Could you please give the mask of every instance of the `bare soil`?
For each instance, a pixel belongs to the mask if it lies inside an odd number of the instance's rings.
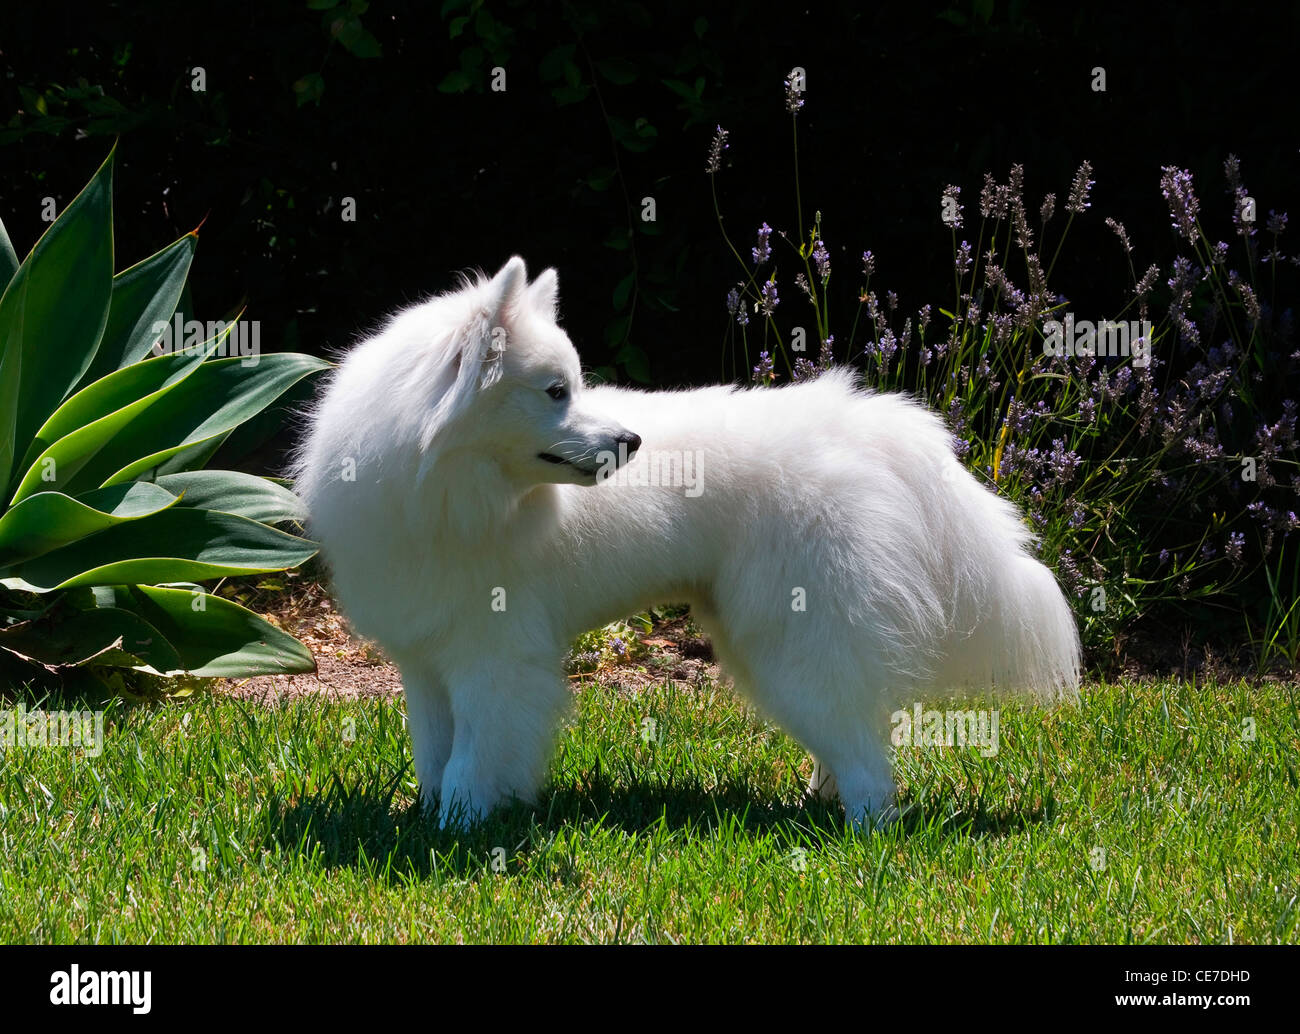
[[[311,674],[262,676],[217,680],[214,690],[269,705],[309,694],[327,694],[347,698],[392,696],[401,692],[401,675],[376,644],[355,635],[320,581],[295,579],[286,590],[270,594],[257,592],[254,598],[240,600],[307,645],[316,659],[318,670]],[[720,678],[711,645],[685,616],[656,621],[653,631],[640,637],[639,657],[625,661],[609,660],[596,672],[568,676],[575,686],[596,677],[612,688],[633,691],[668,681],[690,686]]]

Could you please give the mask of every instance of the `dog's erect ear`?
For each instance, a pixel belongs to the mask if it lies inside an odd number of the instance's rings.
[[[517,311],[527,280],[527,275],[524,260],[518,256],[512,256],[502,267],[488,284],[488,300],[487,309],[493,322],[498,325],[504,324],[510,315]]]
[[[473,289],[483,292],[475,300],[479,307],[453,337],[448,350],[451,357],[449,370],[457,388],[443,394],[443,408],[453,405],[455,399],[476,388],[487,388],[501,376],[501,359],[506,347],[509,326],[526,302],[527,275],[524,260],[518,256],[512,256],[486,284],[481,279]]]
[[[544,314],[553,319],[557,316],[558,304],[558,276],[555,268],[547,268],[540,273],[527,289],[527,303],[534,311]]]

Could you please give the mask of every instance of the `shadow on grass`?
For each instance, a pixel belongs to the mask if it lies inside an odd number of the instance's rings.
[[[493,858],[508,859],[505,874],[527,872],[529,855],[548,846],[562,830],[617,830],[642,835],[660,828],[689,838],[730,835],[772,840],[780,851],[801,847],[812,851],[843,841],[848,834],[840,805],[816,801],[774,801],[770,792],[737,782],[711,789],[692,782],[680,783],[633,778],[615,785],[595,776],[581,786],[547,787],[535,808],[518,802],[498,808],[486,821],[467,830],[439,830],[435,817],[416,804],[403,805],[395,799],[404,771],[388,782],[346,785],[339,781],[317,793],[289,800],[272,799],[263,814],[264,847],[303,855],[325,868],[351,868],[370,871],[378,878],[466,877],[491,871]],[[953,788],[936,788],[920,799],[904,797],[902,817],[882,827],[875,835],[904,839],[923,835],[958,838],[1010,836],[1052,818],[1055,802],[987,809],[981,799]]]

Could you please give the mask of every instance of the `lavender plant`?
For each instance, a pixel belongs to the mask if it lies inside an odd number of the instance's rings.
[[[1013,165],[1004,183],[986,172],[978,201],[979,223],[968,228],[960,185],[945,185],[939,201],[953,251],[951,308],[928,305],[905,313],[894,292],[875,289],[876,256],[864,250],[852,312],[831,306],[832,269],[819,211],[806,235],[798,179],[797,122],[806,98],[786,80],[786,109],[794,125],[796,237],[762,223],[746,260],[725,229],[716,184],[729,134],[718,126],[707,168],[721,234],[742,272],[727,296],[727,355],[740,353],[754,383],[811,378],[837,361],[858,365],[874,388],[909,391],[946,416],[968,467],[1024,507],[1039,537],[1039,547],[1075,601],[1084,637],[1096,659],[1114,651],[1139,618],[1174,618],[1236,633],[1264,663],[1279,661],[1294,669],[1300,647],[1300,554],[1290,543],[1300,491],[1295,399],[1300,365],[1289,302],[1299,258],[1281,252],[1287,213],[1270,211],[1262,227],[1235,155],[1223,164],[1229,205],[1214,213],[1232,240],[1211,242],[1191,172],[1171,165],[1162,169],[1158,185],[1169,213],[1176,255],[1140,268],[1124,224],[1106,217],[1131,284],[1113,316],[1099,321],[1077,319],[1067,296],[1048,286],[1075,218],[1091,218],[1092,166],[1083,161],[1070,185],[1060,219],[1055,193],[1045,194],[1032,217],[1022,165]],[[781,296],[809,308],[817,337],[816,354],[798,329],[784,330],[777,312]],[[837,346],[832,320],[849,320],[848,333]]]

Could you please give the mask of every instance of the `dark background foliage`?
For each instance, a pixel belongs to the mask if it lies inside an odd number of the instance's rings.
[[[41,198],[53,195],[61,211],[119,136],[116,251],[122,268],[205,220],[192,279],[196,315],[214,319],[246,301],[266,349],[293,348],[324,355],[347,344],[390,309],[450,285],[455,270],[496,266],[513,252],[561,271],[563,317],[588,366],[605,376],[666,385],[720,377],[725,294],[734,279],[714,219],[703,162],[716,122],[732,132],[721,184],[732,235],[747,242],[759,222],[793,226],[791,133],[781,83],[791,66],[806,67],[809,93],[800,126],[806,208],[821,210],[832,255],[850,263],[867,247],[877,255],[880,284],[898,291],[904,307],[945,300],[952,242],[939,220],[939,191],[956,182],[971,213],[983,174],[1023,162],[1033,204],[1048,190],[1062,198],[1081,159],[1094,163],[1096,218],[1082,221],[1055,278],[1081,309],[1115,307],[1127,271],[1102,215],[1123,219],[1138,249],[1137,263],[1163,258],[1171,230],[1156,185],[1162,163],[1191,168],[1208,203],[1219,195],[1224,154],[1236,152],[1265,210],[1294,177],[1297,157],[1291,87],[1297,8],[1009,3],[745,6],[579,0],[564,3],[305,0],[241,3],[141,1],[90,5],[6,4],[0,16],[0,209],[20,250],[41,233]],[[640,200],[655,197],[657,222],[640,221]],[[1090,90],[1091,68],[1106,68],[1107,92]],[[492,67],[506,68],[506,91],[490,90]],[[356,199],[356,222],[341,219],[342,198]],[[191,90],[194,66],[206,72],[206,92]]]

